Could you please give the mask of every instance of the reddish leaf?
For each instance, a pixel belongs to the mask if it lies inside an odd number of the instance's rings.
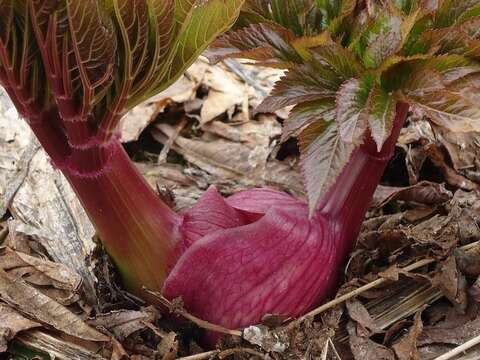
[[[314,212],[321,198],[334,183],[341,172],[348,162],[355,146],[344,142],[340,139],[337,128],[335,123],[328,123],[319,121],[306,128],[299,137],[301,150],[301,164],[304,182],[309,204],[310,214]]]
[[[361,80],[354,78],[343,83],[338,92],[336,102],[336,120],[338,124],[339,134],[343,141],[357,145],[363,143],[363,136],[367,126],[368,112],[366,106],[372,84],[370,78],[366,78]]]

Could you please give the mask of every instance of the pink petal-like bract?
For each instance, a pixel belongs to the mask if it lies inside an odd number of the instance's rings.
[[[335,289],[339,275],[358,234],[373,193],[394,150],[394,146],[408,110],[408,105],[400,104],[397,109],[397,116],[393,133],[379,154],[372,139],[367,137],[365,144],[354,151],[351,158],[334,185],[324,196],[316,213],[310,218],[307,205],[287,194],[269,189],[254,189],[241,192],[224,200],[212,186],[196,205],[184,214],[184,221],[180,227],[183,238],[180,242],[177,261],[167,278],[162,293],[168,298],[182,297],[186,308],[195,315],[210,322],[234,329],[243,327],[260,322],[265,314],[298,316],[324,301]]]

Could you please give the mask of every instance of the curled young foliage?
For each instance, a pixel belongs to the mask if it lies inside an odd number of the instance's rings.
[[[276,85],[270,97],[259,107],[258,111],[273,111],[285,106],[296,105],[285,125],[283,139],[298,135],[301,144],[303,175],[312,213],[319,201],[348,162],[353,148],[372,138],[379,152],[392,131],[397,103],[404,102],[421,111],[438,125],[453,131],[480,131],[480,103],[471,94],[477,90],[480,69],[480,0],[386,0],[322,0],[301,2],[287,0],[281,12],[276,0],[248,0],[236,28],[219,39],[209,51],[215,61],[227,57],[245,57],[288,69],[286,74]],[[253,43],[248,40],[259,28],[271,41]]]
[[[23,1],[1,0],[0,5],[0,81],[7,89],[26,116],[31,119],[35,113],[58,107],[69,143],[75,148],[84,147],[93,142],[104,142],[111,138],[123,114],[130,108],[172,84],[218,34],[228,28],[237,17],[244,0],[27,0]],[[46,82],[50,87],[45,91]]]

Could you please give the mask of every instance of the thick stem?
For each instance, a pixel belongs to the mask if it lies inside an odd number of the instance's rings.
[[[178,228],[182,218],[173,212],[154,192],[132,162],[117,139],[113,138],[105,143],[94,137],[83,136],[72,143],[72,139],[67,136],[67,130],[58,110],[55,108],[50,111],[45,111],[33,114],[26,114],[30,126],[41,144],[57,167],[62,171],[69,181],[94,225],[107,251],[112,257],[119,269],[127,286],[139,295],[143,286],[156,290],[160,290],[169,271],[175,260],[174,250],[178,236]],[[84,122],[70,122],[74,125],[84,126]]]
[[[129,158],[118,141],[113,141],[107,146],[95,146],[84,151],[80,158],[94,160],[100,167],[84,174],[74,167],[72,161],[63,171],[74,189],[96,228],[103,244],[116,263],[128,287],[138,293],[143,285],[151,289],[160,290],[171,266],[174,262],[174,250],[180,217],[161,201],[146,182]]]
[[[90,177],[67,168],[64,172],[94,224],[107,251],[111,255],[119,269],[127,286],[132,290],[138,292],[143,285],[151,289],[160,290],[171,266],[174,262],[174,250],[180,218],[166,205],[159,198],[145,181],[119,143],[115,141],[107,148],[96,149],[101,157],[106,151],[110,151],[106,165]]]
[[[376,145],[372,138],[368,135],[364,144],[353,152],[352,157],[332,188],[326,195],[319,208],[318,212],[332,221],[333,231],[339,234],[335,237],[338,241],[339,256],[343,257],[350,251],[359,232],[365,215],[374,193],[387,164],[394,152],[396,142],[408,112],[408,104],[398,103],[392,132],[379,153],[376,149]]]

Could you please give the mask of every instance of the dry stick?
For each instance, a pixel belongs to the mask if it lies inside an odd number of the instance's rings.
[[[219,350],[215,350],[213,351],[205,352],[184,357],[179,358],[176,360],[196,360],[209,359],[214,356],[219,354],[220,352]]]
[[[330,309],[360,294],[378,286],[386,282],[388,280],[384,278],[380,278],[376,280],[358,288],[333,300],[328,302],[291,322],[288,326],[288,328],[293,328],[308,318],[313,317]],[[435,262],[435,259],[422,259],[400,270],[407,271],[411,271],[432,263]]]
[[[201,319],[189,313],[183,309],[178,308],[162,295],[159,293],[148,289],[144,287],[144,290],[155,297],[162,305],[167,307],[170,311],[182,316],[183,317],[188,320],[202,328],[212,331],[239,337],[242,337],[242,331],[229,329],[219,325],[213,324],[207,321]]]
[[[232,348],[228,349],[221,351],[222,350],[217,350],[205,352],[189,356],[179,358],[176,360],[196,360],[209,359],[216,356],[221,359],[228,356],[232,355],[236,353],[246,353],[263,358],[265,358],[265,354],[259,352],[253,349],[247,348]]]
[[[170,135],[165,143],[163,148],[160,153],[158,157],[157,163],[162,164],[166,162],[168,154],[170,151],[170,149],[188,122],[188,120],[186,116],[184,116],[181,120],[176,126],[172,134]]]
[[[455,356],[460,354],[474,346],[480,344],[480,335],[475,337],[461,345],[438,357],[433,360],[448,360],[454,358]]]

